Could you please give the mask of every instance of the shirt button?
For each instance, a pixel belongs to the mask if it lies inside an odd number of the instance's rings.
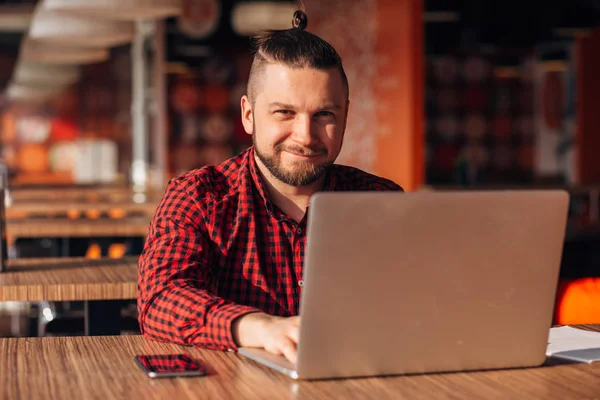
[[[301,280],[298,282],[298,286],[303,287],[304,283],[303,280]]]
[[[300,228],[297,228],[296,232],[297,234],[301,234],[302,232],[302,228],[298,227]]]

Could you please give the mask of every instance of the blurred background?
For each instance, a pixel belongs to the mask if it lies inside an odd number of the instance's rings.
[[[394,180],[409,191],[494,189],[565,188],[572,196],[556,309],[555,323],[600,323],[600,134],[600,0],[580,0],[549,2],[505,0],[304,0],[309,19],[308,30],[331,42],[342,56],[350,84],[351,105],[344,147],[338,161]],[[249,36],[263,28],[288,29],[297,1],[212,0],[155,1],[122,0],[130,12],[107,12],[118,7],[113,0],[81,0],[2,0],[0,4],[0,156],[6,168],[9,192],[14,204],[7,206],[7,230],[33,215],[55,221],[109,218],[110,212],[122,211],[123,225],[131,215],[148,219],[169,178],[201,166],[218,164],[252,144],[241,124],[239,102],[245,90],[252,57]],[[144,240],[141,234],[108,234],[100,237],[91,230],[88,234],[32,233],[9,242],[9,258],[59,257],[114,258],[139,255]],[[95,214],[88,210],[26,207],[28,195],[37,191],[45,200],[58,199],[73,190],[125,192],[129,203],[148,204],[149,211],[135,214],[126,203]],[[98,2],[101,10],[83,10]]]
[[[596,79],[599,3],[593,0],[562,1],[549,6],[537,2],[432,0],[413,2],[370,0],[320,2],[308,0],[309,29],[333,43],[342,55],[352,83],[352,108],[348,132],[349,140],[339,162],[356,164],[365,169],[389,175],[412,190],[420,186],[564,185],[592,184],[600,178],[600,169],[595,166],[594,145]],[[0,81],[6,89],[2,98],[2,156],[10,171],[12,184],[127,182],[132,164],[131,114],[132,84],[131,40],[108,48],[106,60],[51,62],[52,66],[76,66],[78,78],[40,101],[43,94],[18,93],[18,89],[52,89],[14,76],[37,2],[32,0],[3,0],[0,4]],[[207,0],[183,0],[181,15],[152,21],[146,41],[148,119],[161,112],[157,105],[164,105],[166,117],[165,132],[155,132],[153,124],[148,125],[148,137],[166,135],[167,150],[163,165],[156,165],[156,153],[164,151],[149,145],[149,168],[160,168],[161,181],[202,165],[219,163],[249,145],[250,140],[241,127],[238,100],[245,91],[251,56],[248,37],[264,24],[287,28],[289,12],[298,6],[291,1]],[[378,143],[383,136],[412,136],[423,143],[415,156],[424,170],[411,180],[395,172],[394,160],[380,160]],[[106,163],[88,174],[76,170],[81,153],[75,144],[87,140],[105,143]],[[411,104],[421,121],[414,121],[423,133],[409,132],[394,119],[409,88],[420,104]],[[156,90],[153,68],[164,77],[164,93]],[[16,88],[11,98],[11,81]],[[40,24],[53,24],[40,18]]]

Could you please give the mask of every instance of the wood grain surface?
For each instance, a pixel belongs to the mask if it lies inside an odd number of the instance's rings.
[[[65,187],[13,188],[10,189],[10,196],[13,202],[28,202],[35,201],[56,202],[73,201],[78,202],[82,201],[89,202],[131,202],[135,193],[132,188],[124,186],[96,186],[87,187],[69,186]],[[153,200],[158,200],[164,191],[161,190],[148,190],[146,193],[147,198]]]
[[[8,220],[6,227],[7,235],[12,241],[16,238],[49,237],[95,237],[118,236],[146,236],[151,218],[145,217],[134,217],[136,218],[112,219],[83,219],[79,220],[63,219],[37,219],[15,220]]]
[[[0,301],[63,301],[135,299],[137,296],[137,263],[138,257],[125,257],[121,259],[52,258],[44,259],[19,259],[10,261],[6,272],[0,273]]]
[[[136,203],[130,202],[71,202],[67,201],[59,202],[48,202],[37,201],[33,202],[25,202],[15,203],[6,208],[6,219],[37,218],[58,215],[62,215],[73,218],[84,217],[90,218],[92,213],[103,214],[108,214],[112,212],[116,215],[116,211],[120,211],[122,215],[130,215],[134,214],[142,216],[152,217],[155,211],[157,203],[153,202]]]
[[[504,399],[590,399],[600,397],[600,364],[563,364],[526,369],[483,371],[464,373],[430,374],[392,377],[298,382],[234,353],[203,350],[150,341],[137,336],[28,338],[0,339],[0,398],[15,399],[233,399]],[[133,357],[138,354],[164,354],[187,353],[199,359],[207,366],[207,377],[156,379],[149,378],[134,364]]]

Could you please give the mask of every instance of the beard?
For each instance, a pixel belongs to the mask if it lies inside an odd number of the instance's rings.
[[[282,165],[281,154],[284,150],[307,156],[327,156],[327,150],[323,148],[316,148],[312,149],[299,146],[290,145],[286,145],[279,143],[274,146],[272,155],[268,155],[261,150],[257,145],[256,140],[256,129],[252,135],[255,154],[273,176],[280,181],[288,185],[295,187],[300,187],[309,185],[322,178],[334,163],[330,161],[326,161],[319,164],[305,161],[294,161],[291,165],[292,168],[287,169]]]

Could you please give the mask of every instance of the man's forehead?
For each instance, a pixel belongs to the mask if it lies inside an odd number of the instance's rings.
[[[312,102],[322,103],[322,105],[329,104],[336,104],[341,105],[345,96],[345,91],[339,74],[335,69],[321,70],[309,67],[303,68],[293,68],[277,64],[270,65],[265,69],[264,74],[261,78],[260,87],[257,94],[257,100],[262,96],[261,103],[266,104],[277,103],[275,102],[291,104],[300,99],[305,99],[310,98]]]

